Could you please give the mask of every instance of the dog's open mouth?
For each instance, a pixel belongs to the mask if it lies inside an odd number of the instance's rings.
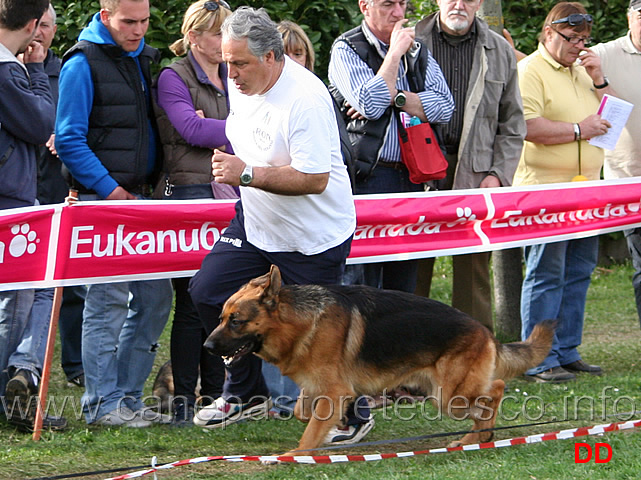
[[[228,356],[223,355],[222,358],[226,366],[230,366],[236,361],[246,355],[253,352],[255,349],[256,343],[252,341],[242,346],[235,351],[232,355]]]

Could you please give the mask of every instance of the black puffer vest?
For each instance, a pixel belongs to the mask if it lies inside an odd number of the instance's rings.
[[[343,96],[334,85],[330,85],[329,90],[341,109],[353,147],[356,169],[356,181],[363,181],[372,173],[379,159],[379,153],[383,146],[385,135],[393,114],[393,109],[391,105],[378,120],[352,119],[346,116],[345,100]],[[369,43],[367,38],[363,32],[362,27],[358,26],[338,37],[335,42],[346,42],[375,73],[380,69],[383,61],[375,46]],[[407,76],[412,92],[423,91],[428,60],[428,50],[421,44],[417,57],[408,63],[408,69]]]
[[[140,73],[141,69],[146,82],[146,88],[151,85],[150,64],[158,61],[160,56],[157,50],[146,45],[139,56],[140,70],[135,59],[127,56],[123,56],[123,49],[114,45],[101,45],[86,41],[80,41],[64,54],[63,63],[76,53],[81,52],[86,56],[90,67],[94,88],[94,96],[87,137],[87,144],[118,184],[132,193],[138,193],[140,186],[154,181],[148,175],[149,139],[149,121],[151,116],[151,107],[148,103],[149,96],[143,89]],[[72,179],[72,185],[82,193],[91,192]]]

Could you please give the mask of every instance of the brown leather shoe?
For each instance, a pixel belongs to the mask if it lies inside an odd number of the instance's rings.
[[[561,366],[566,370],[570,372],[583,373],[583,372],[598,376],[602,374],[602,370],[600,366],[587,364],[584,360],[579,360],[569,364]]]
[[[561,383],[569,381],[576,379],[576,376],[572,373],[559,366],[560,367],[554,367],[534,375],[526,375],[526,379],[540,383]]]

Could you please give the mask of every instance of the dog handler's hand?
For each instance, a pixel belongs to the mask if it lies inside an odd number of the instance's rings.
[[[225,153],[218,149],[215,149],[212,158],[212,172],[214,179],[217,183],[224,183],[233,186],[240,186],[240,177],[245,167],[245,163],[241,159],[236,156]]]

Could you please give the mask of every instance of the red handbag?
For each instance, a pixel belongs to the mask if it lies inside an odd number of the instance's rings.
[[[409,172],[409,177],[411,182],[417,184],[423,183],[430,180],[437,180],[445,177],[448,165],[447,161],[444,156],[433,131],[429,123],[421,123],[417,125],[406,127],[404,126],[399,114],[397,112],[397,117],[399,140],[401,152],[401,160],[406,166]]]

